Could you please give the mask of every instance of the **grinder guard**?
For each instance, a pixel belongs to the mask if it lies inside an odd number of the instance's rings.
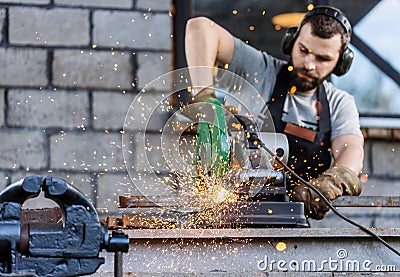
[[[233,215],[229,215],[228,225],[232,225],[254,227],[308,227],[304,212],[304,208],[303,203],[297,202],[289,202],[289,198],[286,194],[286,181],[287,175],[275,160],[280,158],[284,163],[288,158],[288,143],[285,135],[268,132],[259,132],[255,123],[246,117],[241,115],[235,115],[227,125],[232,127],[232,122],[239,122],[242,128],[239,132],[244,132],[245,142],[233,143],[233,156],[232,160],[242,160],[241,168],[239,170],[240,179],[244,185],[240,187],[240,194],[244,197],[238,203]],[[265,150],[261,147],[262,143],[271,147],[275,153],[275,157],[268,156]]]

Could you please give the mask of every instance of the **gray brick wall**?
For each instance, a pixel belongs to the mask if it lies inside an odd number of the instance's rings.
[[[155,85],[152,84],[152,81],[159,76],[160,76],[170,71],[168,66],[171,62],[171,55],[167,54],[156,54],[149,52],[141,52],[143,53],[138,53],[137,57],[138,63],[138,77],[139,81],[138,83],[140,87],[150,86],[156,89],[165,89],[165,86],[161,86],[159,82],[153,82]]]
[[[139,195],[134,186],[130,178],[127,174],[101,174],[98,179],[99,186],[97,201],[97,206],[99,213],[109,214],[110,213],[118,214],[118,204],[119,196],[124,195]]]
[[[13,4],[30,4],[41,5],[45,5],[50,4],[51,0],[0,0],[0,3],[4,3],[8,4],[12,3]]]
[[[0,133],[1,148],[0,155],[0,168],[4,169],[15,170],[45,169],[48,165],[47,161],[46,138],[44,132],[39,130],[30,131],[9,129],[11,130],[1,130]]]
[[[89,44],[90,35],[89,11],[85,10],[60,8],[48,9],[24,7],[9,8],[9,43],[17,45],[37,45],[52,46],[56,45],[69,46],[83,46]]]
[[[150,13],[118,11],[98,11],[93,14],[93,44],[117,48],[127,47],[168,50],[171,46],[171,32],[165,31],[167,27],[171,27],[171,18],[168,14],[158,13],[154,14]]]
[[[0,74],[1,86],[30,87],[38,87],[47,86],[49,81],[48,79],[47,70],[48,55],[46,49],[24,48],[16,48],[12,47],[6,48],[2,47],[0,50]]]
[[[89,0],[54,0],[55,4],[60,5],[65,5],[77,7],[85,7],[106,8],[114,8],[127,9],[131,9],[133,6],[133,1],[131,0],[115,0],[111,1],[107,0],[95,0],[97,1]],[[164,1],[167,3],[168,7],[169,5],[168,1]]]
[[[95,171],[106,172],[111,171],[124,170],[123,158],[121,148],[121,135],[117,133],[92,132],[86,131],[81,133],[75,133],[65,132],[50,136],[50,158],[51,156],[50,167],[53,169],[72,169],[81,172],[88,172]]]
[[[372,157],[371,162],[371,166],[374,173],[379,176],[385,176],[395,178],[400,178],[400,172],[399,168],[400,162],[400,144],[391,142],[377,142],[371,145],[371,150],[370,154]]]
[[[51,127],[64,128],[75,128],[82,125],[87,125],[89,117],[89,93],[85,91],[45,90],[19,89],[9,89],[7,100],[8,106],[7,121],[7,125],[11,127],[24,127],[47,128]]]
[[[96,91],[93,95],[92,101],[93,105],[93,128],[97,130],[122,130],[126,114],[129,108],[130,104],[134,99],[134,96],[130,94],[116,93],[112,93],[105,91]]]
[[[151,11],[156,11],[160,10],[161,11],[167,11],[170,9],[168,1],[160,0],[137,0],[136,2],[137,8],[146,10]]]
[[[132,88],[133,81],[131,55],[127,52],[105,51],[83,50],[56,50],[54,53],[53,68],[53,81],[55,86],[67,88],[90,88],[120,90],[128,90]]]
[[[106,214],[117,212],[118,195],[131,192],[134,187],[125,169],[122,152],[122,133],[125,117],[131,103],[146,83],[162,74],[172,70],[172,32],[171,1],[101,0],[0,0],[0,191],[11,183],[30,175],[49,175],[63,178],[83,192],[100,211],[107,209]],[[166,113],[156,112],[151,128],[158,131],[161,127]],[[29,207],[39,207],[47,204],[38,198],[38,203],[29,203]],[[151,62],[141,57],[151,57]]]

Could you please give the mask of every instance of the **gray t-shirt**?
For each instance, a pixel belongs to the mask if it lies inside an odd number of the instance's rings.
[[[266,102],[270,101],[276,81],[277,75],[282,67],[286,62],[276,58],[263,51],[260,51],[246,44],[236,37],[233,59],[229,65],[229,70],[245,78],[258,92],[264,98]],[[335,87],[328,81],[323,82],[329,104],[331,121],[331,141],[340,135],[349,134],[354,134],[363,137],[360,129],[359,118],[359,114],[353,96],[346,92]],[[286,122],[290,122],[306,128],[316,130],[317,126],[316,94],[306,94],[298,92],[294,94],[289,94],[286,98],[282,115],[282,120]]]

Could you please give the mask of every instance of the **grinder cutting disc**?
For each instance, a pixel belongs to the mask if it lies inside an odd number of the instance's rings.
[[[217,177],[223,177],[227,174],[229,167],[229,146],[227,126],[223,108],[220,102],[216,99],[210,99],[205,99],[205,102],[213,105],[213,109],[209,109],[214,112],[213,123],[200,119],[198,126],[196,150],[196,157],[195,164],[197,176],[197,184],[199,190],[204,190],[206,185],[202,181],[206,175]]]

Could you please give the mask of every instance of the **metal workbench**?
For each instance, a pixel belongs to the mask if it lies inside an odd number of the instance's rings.
[[[123,268],[124,276],[367,276],[400,276],[400,258],[376,239],[359,229],[355,228],[263,228],[223,229],[130,229],[124,231],[130,237],[130,245],[129,252],[123,255]],[[338,207],[399,207],[399,197],[340,197],[333,203]],[[373,232],[380,236],[396,249],[400,251],[400,228],[371,228]],[[100,267],[95,276],[113,276],[114,262],[112,254],[104,253],[107,262]]]
[[[400,276],[400,258],[372,237],[355,228],[325,228],[291,229],[269,228],[271,229],[212,229],[198,230],[190,229],[158,230],[126,230],[130,238],[130,248],[128,253],[124,255],[124,275],[133,276],[128,274],[135,274],[139,276],[213,276],[217,274],[224,276],[285,276],[292,272],[298,276],[307,276],[312,272],[319,273],[318,276],[330,276],[344,272],[370,272],[381,273],[395,272]],[[400,250],[400,229],[372,229],[379,235],[396,248]],[[100,267],[97,273],[113,272],[113,257],[109,253],[106,257],[106,264]]]

